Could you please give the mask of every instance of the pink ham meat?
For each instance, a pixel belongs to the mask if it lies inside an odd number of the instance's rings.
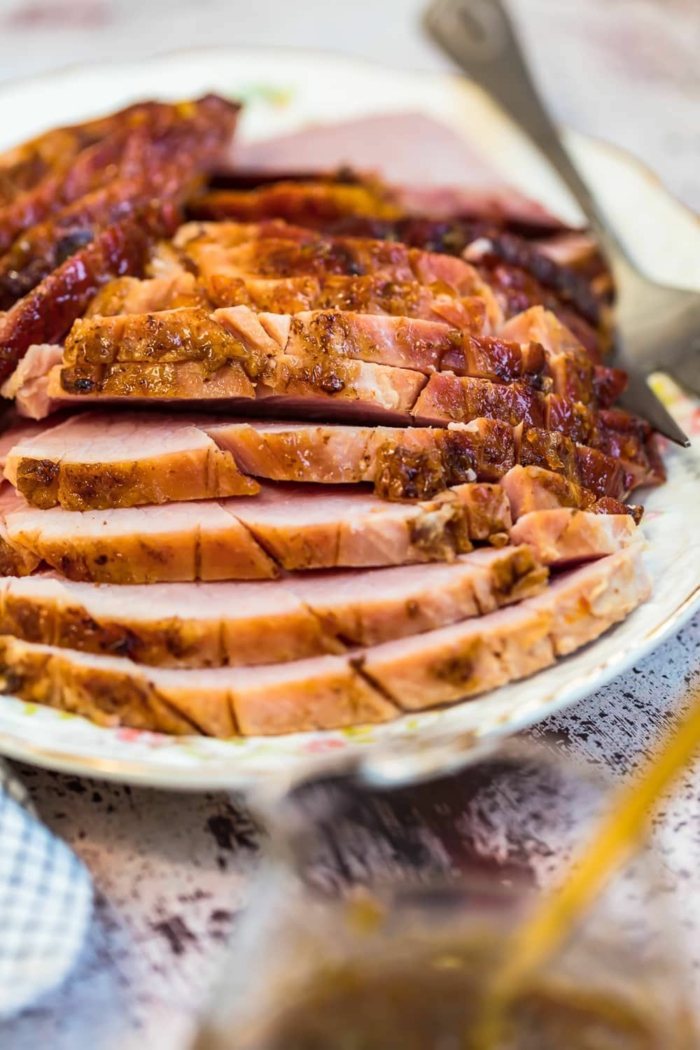
[[[511,530],[511,542],[529,544],[544,564],[555,567],[597,558],[616,553],[630,545],[641,545],[641,536],[632,517],[628,515],[599,515],[574,509],[559,508],[535,511],[521,516]]]
[[[452,429],[361,427],[271,422],[227,422],[215,417],[187,417],[152,413],[90,413],[71,417],[55,428],[43,429],[34,424],[23,440],[21,428],[15,445],[9,436],[5,475],[31,504],[45,509],[59,504],[67,510],[88,510],[255,493],[258,484],[246,475],[277,481],[294,481],[324,484],[381,483],[382,494],[397,498],[429,497],[451,484],[472,480],[496,481],[516,462],[513,431],[496,421],[482,420]]]
[[[126,584],[171,581],[272,578],[281,566],[288,570],[389,565],[450,559],[469,548],[471,539],[482,541],[504,539],[512,520],[504,492],[496,485],[465,484],[446,491],[433,500],[416,503],[389,503],[351,487],[328,494],[306,486],[263,485],[258,496],[221,501],[209,500],[83,512],[79,517],[58,507],[40,511],[25,505],[6,516],[9,541],[43,560],[70,579]]]
[[[474,616],[482,616],[501,607],[526,598],[546,586],[547,572],[534,558],[528,546],[508,546],[503,548],[480,548],[460,557],[449,565],[410,566],[344,574],[323,573],[297,577],[287,582],[319,618],[325,632],[350,645],[374,645],[398,638],[417,634]]]
[[[112,658],[33,644],[4,636],[0,637],[0,681],[5,692],[82,715],[104,726],[124,725],[176,735],[200,734],[225,738],[237,735],[281,734],[303,729],[330,729],[365,723],[382,723],[398,717],[398,709],[341,657],[323,656],[286,664],[249,668],[196,670],[142,669],[125,658]]]
[[[542,347],[546,356],[548,373],[553,377],[555,393],[585,403],[593,403],[608,407],[616,401],[625,389],[627,382],[626,373],[619,369],[606,367],[592,361],[588,352],[568,328],[563,325],[553,312],[541,306],[535,306],[510,318],[500,330],[500,338],[518,343],[534,342]]]
[[[121,583],[147,583],[161,581],[232,579],[262,579],[276,577],[278,569],[245,527],[229,511],[228,501],[199,501],[105,511],[90,511],[77,515],[59,508],[44,510],[33,509],[24,504],[6,516],[6,525],[10,541],[71,579]]]
[[[380,171],[389,182],[422,184],[422,190],[406,188],[400,191],[397,202],[405,210],[447,219],[462,216],[484,218],[496,221],[510,220],[547,229],[561,227],[561,223],[537,203],[526,198],[514,188],[498,184],[498,176],[465,139],[437,121],[420,113],[402,113],[361,118],[311,127],[271,139],[246,143],[234,142],[235,173],[265,172],[283,177],[285,171],[330,171],[349,164],[361,171]]]
[[[48,508],[59,504],[66,509],[76,511],[253,494],[259,490],[257,483],[241,473],[231,452],[220,448],[205,431],[181,418],[162,416],[152,413],[133,414],[88,413],[70,418],[53,428],[34,433],[11,448],[5,463],[5,476],[35,507]]]
[[[598,636],[648,596],[649,585],[638,547],[632,547],[573,572],[545,594],[472,620],[345,655],[327,655],[265,667],[189,670],[154,668],[143,670],[126,659],[88,654],[23,641],[9,636],[0,636],[0,673],[4,691],[27,701],[43,703],[82,714],[108,725],[124,724],[172,733],[202,733],[216,736],[269,735],[387,721],[399,715],[467,698],[547,667],[561,653]]]
[[[30,503],[43,509],[59,504],[67,510],[89,510],[256,493],[258,484],[245,475],[278,481],[330,484],[373,483],[376,493],[388,499],[428,499],[451,485],[473,480],[494,481],[502,478],[516,518],[529,510],[558,506],[591,507],[603,496],[615,500],[627,494],[628,477],[618,462],[595,450],[577,446],[562,434],[532,428],[525,431],[488,418],[442,428],[362,427],[273,422],[227,422],[217,418],[146,413],[92,413],[76,416],[51,429],[33,428],[26,439],[9,446],[5,475]],[[615,511],[608,498],[604,512]]]
[[[0,631],[29,641],[103,654],[126,656],[139,663],[173,667],[243,666],[284,662],[412,635],[487,612],[538,593],[546,586],[547,573],[527,547],[478,550],[462,556],[448,566],[439,564],[287,576],[273,582],[240,583],[158,584],[130,587],[71,582],[53,574],[6,580],[0,591]]]
[[[540,467],[516,465],[501,478],[501,484],[507,495],[514,520],[534,512],[564,507],[605,514],[630,514],[635,522],[641,518],[643,508],[624,504],[607,496],[602,499],[597,498],[596,493],[581,487],[579,483],[560,474]]]
[[[40,558],[21,543],[17,543],[9,533],[6,522],[8,516],[24,505],[24,501],[16,494],[10,485],[5,482],[0,482],[0,576],[24,576],[34,571],[39,564]]]
[[[415,710],[451,702],[493,689],[510,681],[525,677],[552,664],[559,653],[569,652],[597,637],[648,597],[651,587],[637,547],[633,547],[574,571],[552,586],[541,596],[491,614],[481,620],[468,621],[424,635],[417,639],[405,639],[367,650],[359,660],[363,673],[404,710]]]
[[[264,227],[265,235],[241,241],[240,224],[204,224],[202,236],[188,240],[186,244],[176,240],[175,245],[206,284],[213,277],[244,279],[255,277],[268,279],[313,277],[323,280],[331,276],[371,276],[399,282],[415,281],[424,286],[438,285],[457,296],[485,295],[493,305],[493,297],[478,272],[472,265],[457,257],[410,247],[400,243],[361,237],[335,237],[307,234],[300,236],[293,227],[291,237],[283,227],[278,237],[268,236],[268,228]]]
[[[292,314],[308,310],[337,310],[366,314],[382,314],[442,322],[473,335],[489,334],[502,320],[495,298],[489,296],[487,287],[478,295],[459,297],[443,291],[437,292],[417,281],[398,282],[377,276],[330,276],[322,280],[312,277],[267,279],[259,278],[232,278],[215,273],[206,281],[206,288],[189,272],[177,271],[166,276],[142,280],[126,277],[116,279],[105,286],[92,302],[86,313],[87,317],[150,313],[182,308],[247,306],[261,312]]]
[[[4,398],[13,400],[17,411],[22,416],[36,420],[42,419],[54,412],[57,408],[48,392],[50,370],[61,365],[63,357],[63,348],[56,344],[32,344],[15,369],[0,388],[0,394]]]

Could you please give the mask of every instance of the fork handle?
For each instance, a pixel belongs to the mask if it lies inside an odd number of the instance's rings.
[[[562,145],[557,129],[546,110],[530,73],[513,25],[502,0],[436,0],[426,12],[425,27],[469,76],[490,94],[527,134],[556,170],[576,200],[606,252],[624,265],[627,261],[627,253],[610,228],[593,195]]]

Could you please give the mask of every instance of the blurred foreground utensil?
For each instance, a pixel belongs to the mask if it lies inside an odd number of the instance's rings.
[[[615,363],[629,372],[629,383],[620,403],[647,419],[656,430],[680,445],[689,446],[687,437],[648,385],[645,377],[656,367],[676,376],[681,383],[700,396],[700,293],[672,288],[650,281],[639,272],[610,226],[588,187],[562,145],[556,127],[546,111],[533,82],[513,26],[502,0],[434,0],[425,15],[425,26],[432,37],[469,77],[486,90],[529,136],[559,174],[578,203],[605,252],[613,271],[618,294],[617,311],[618,339],[614,354]]]

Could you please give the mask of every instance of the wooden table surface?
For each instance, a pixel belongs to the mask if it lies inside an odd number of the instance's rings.
[[[244,808],[222,794],[179,796],[94,783],[27,768],[21,771],[44,818],[82,857],[93,872],[98,901],[90,941],[75,973],[64,988],[0,1030],[1,1050],[184,1050],[221,947],[260,860],[259,838]],[[514,0],[514,9],[541,74],[541,83],[555,116],[578,129],[624,146],[651,166],[683,201],[700,209],[700,9],[696,0]],[[416,0],[358,0],[343,6],[315,0],[294,4],[260,0],[254,4],[219,0],[154,0],[147,4],[127,0],[0,0],[0,80],[82,61],[141,55],[176,47],[218,43],[266,43],[330,47],[412,68],[447,68],[418,33]],[[700,617],[628,674],[535,731],[554,733],[559,748],[600,764],[619,779],[642,762],[659,733],[700,687]],[[343,833],[330,845],[327,877],[343,885],[394,869],[454,870],[460,867],[460,777],[453,777],[434,788],[409,791],[391,802],[379,797],[365,810],[361,849]],[[690,770],[654,822],[665,887],[681,920],[696,971],[700,971],[700,767]]]

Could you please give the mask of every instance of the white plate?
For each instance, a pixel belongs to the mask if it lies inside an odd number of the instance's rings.
[[[448,709],[407,717],[387,726],[236,741],[169,737],[126,729],[106,731],[80,718],[0,697],[0,753],[39,765],[99,777],[177,789],[243,788],[275,773],[296,773],[305,767],[381,743],[471,731],[483,735],[517,731],[576,701],[643,657],[700,605],[700,531],[697,526],[700,456],[697,445],[688,451],[668,450],[668,484],[647,497],[644,530],[649,540],[648,562],[654,579],[654,596],[623,623],[594,644],[532,678]],[[179,53],[135,64],[77,68],[0,89],[0,150],[50,126],[81,119],[144,97],[183,98],[211,90],[247,100],[242,135],[256,139],[296,128],[311,120],[331,121],[383,112],[424,112],[471,139],[507,180],[566,217],[576,219],[576,209],[536,153],[479,90],[456,78],[401,72],[335,55],[284,50],[227,48]],[[567,142],[641,264],[659,280],[700,288],[700,226],[694,216],[671,198],[643,167],[616,149],[570,133]],[[671,382],[659,375],[656,387],[689,434],[700,434],[700,406],[681,396]]]

